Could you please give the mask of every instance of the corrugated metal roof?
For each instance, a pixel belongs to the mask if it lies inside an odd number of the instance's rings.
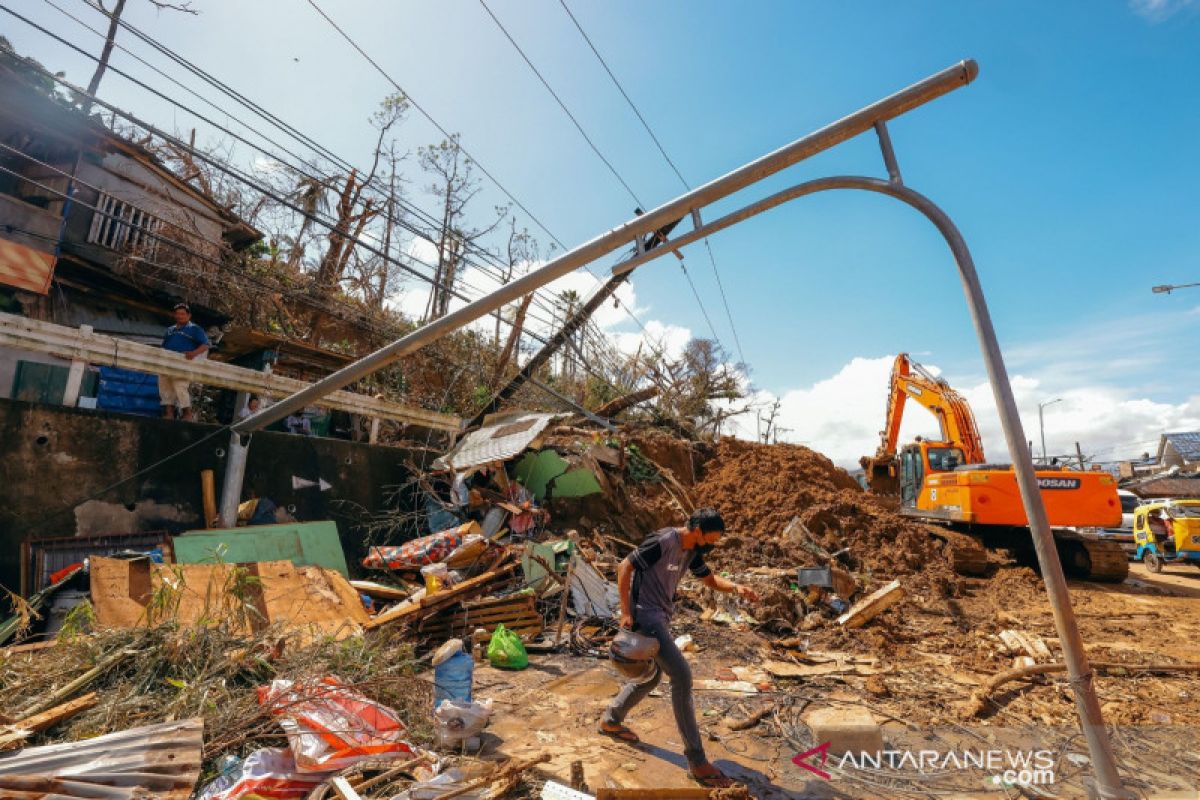
[[[82,741],[27,748],[0,759],[0,797],[19,797],[31,800],[71,800],[78,797],[96,800],[144,800],[151,797],[161,800],[188,800],[200,775],[204,720],[196,718],[135,728]]]
[[[1185,462],[1200,461],[1200,432],[1176,432],[1163,434],[1162,443],[1169,442]],[[1160,443],[1159,458],[1161,463],[1164,446]]]
[[[496,461],[503,461],[519,454],[538,438],[551,421],[562,414],[512,412],[491,417],[489,423],[464,437],[455,447],[434,462],[433,467],[461,470]]]

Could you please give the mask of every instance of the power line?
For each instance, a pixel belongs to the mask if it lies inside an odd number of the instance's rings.
[[[94,101],[195,156],[222,172],[244,183],[265,196],[331,230],[336,226],[314,212],[306,211],[278,196],[231,166],[217,162],[203,152],[172,137],[132,116],[80,90],[58,77],[45,74],[83,96],[89,97]],[[115,67],[109,67],[112,71],[166,101],[184,110],[243,143],[291,168],[296,168],[283,161],[275,154],[249,141],[227,128]],[[362,247],[420,279],[432,284],[433,280],[376,248],[367,245],[359,238],[345,234],[345,240]],[[6,7],[0,6],[4,10],[64,45],[93,60],[98,59],[77,46]],[[435,266],[408,253],[407,258],[431,269]],[[471,298],[451,288],[449,293],[465,302],[470,302]],[[549,319],[532,316],[531,318],[553,328],[553,318]],[[530,336],[544,343],[546,339],[535,332],[526,330]],[[461,284],[482,293],[487,291],[460,280]],[[407,229],[432,241],[415,228],[407,227]],[[364,231],[363,235],[378,239],[376,235]],[[492,316],[500,317],[499,312],[493,312]],[[303,170],[297,170],[301,175],[305,174]]]
[[[113,72],[203,121],[310,180],[331,180],[336,176],[324,173],[314,166],[310,167],[303,158],[213,103],[118,43],[117,47],[160,75],[256,134],[269,143],[318,173],[318,177],[282,159],[277,155],[214,122],[196,111],[115,67],[109,67]],[[256,114],[349,171],[355,166],[272,114],[136,28],[117,17],[119,23],[140,39]],[[420,219],[436,226],[436,221],[423,210],[388,191],[385,197]],[[101,38],[108,38],[106,34],[91,27],[50,0],[42,0]],[[435,245],[433,235],[401,220],[396,222],[401,228]],[[94,61],[98,59],[75,45],[36,25],[39,30]],[[553,311],[539,294],[537,306],[553,316]],[[466,242],[475,250],[491,259],[491,254],[471,242]],[[487,272],[483,265],[464,259],[465,264],[476,266],[485,276]],[[371,174],[369,184],[379,189],[380,178]],[[505,268],[493,261],[490,265],[496,269],[499,280]],[[430,268],[434,266],[408,253],[409,258]],[[531,315],[532,319],[554,327],[550,320]],[[84,0],[92,8],[111,17],[111,12],[96,7]],[[365,230],[364,234],[380,242],[380,236]],[[484,292],[460,279],[460,284]]]
[[[382,76],[416,108],[443,136],[450,138],[451,134],[439,123],[386,71],[351,37],[326,14],[314,0],[306,0],[326,22]],[[567,250],[566,245],[536,216],[507,189],[482,163],[459,144],[462,151],[498,189],[520,209],[563,250]],[[645,326],[633,311],[622,301],[614,295],[614,300],[639,327],[643,332],[647,333]],[[588,272],[599,279],[589,266],[585,266]]]
[[[561,5],[620,93],[624,98],[661,154],[685,188],[690,191],[692,188],[668,153],[642,113],[626,91],[581,24],[570,9],[565,0],[559,0]],[[704,242],[739,355],[744,366],[747,363],[734,320],[710,243],[708,237],[704,237]]]
[[[485,0],[478,0],[484,9],[530,69],[554,99],[595,153],[641,207],[646,207],[629,185],[612,164],[602,153],[561,98],[488,6]],[[683,268],[683,274],[706,320],[709,320],[709,326],[715,340],[719,341],[715,330],[712,326],[710,318],[697,289],[689,273]]]
[[[639,207],[646,208],[645,204],[638,196],[609,160],[600,150],[571,111],[493,12],[484,0],[479,0],[481,5],[496,25],[543,85],[576,128],[585,141],[597,156],[626,190]]]

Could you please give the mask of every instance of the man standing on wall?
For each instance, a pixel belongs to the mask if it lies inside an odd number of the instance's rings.
[[[665,528],[647,537],[638,549],[620,562],[617,573],[621,610],[621,627],[655,639],[660,643],[653,672],[646,679],[628,682],[614,699],[601,719],[599,733],[634,745],[640,740],[623,722],[628,713],[658,685],[663,673],[670,678],[673,712],[683,743],[691,777],[705,787],[726,788],[734,784],[706,759],[695,714],[690,666],[674,641],[669,628],[676,589],[685,569],[708,587],[721,592],[736,593],[744,599],[756,602],[760,599],[754,590],[716,575],[704,561],[704,556],[715,548],[726,528],[718,511],[707,508],[695,511],[683,528]]]
[[[166,329],[161,346],[167,350],[184,354],[187,360],[205,359],[210,346],[210,342],[203,328],[191,321],[190,307],[185,303],[179,303],[174,306],[173,313],[175,324]],[[160,375],[158,379],[159,391],[163,407],[163,416],[169,419],[175,417],[175,410],[178,406],[180,418],[187,421],[194,420],[194,415],[191,406],[190,383],[187,379],[166,377]]]

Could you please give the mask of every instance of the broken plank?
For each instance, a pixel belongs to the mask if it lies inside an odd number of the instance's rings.
[[[371,597],[391,601],[402,601],[410,598],[413,592],[399,587],[389,586],[371,581],[351,580],[350,584],[354,589]]]
[[[334,792],[343,800],[362,800],[361,796],[344,777],[339,776],[331,779],[330,784]]]
[[[884,611],[898,603],[905,597],[905,591],[898,580],[893,580],[854,605],[844,614],[837,619],[838,625],[844,628],[851,629],[860,627]]]
[[[463,600],[473,592],[483,592],[488,584],[511,573],[519,565],[515,562],[466,580],[433,595],[422,598],[419,602],[382,612],[367,622],[364,627],[368,630],[372,630],[383,625],[408,619],[422,611],[441,608]]]
[[[0,734],[0,750],[6,750],[22,745],[26,739],[96,705],[98,701],[97,693],[91,692],[40,713],[19,720],[7,727],[7,731]]]

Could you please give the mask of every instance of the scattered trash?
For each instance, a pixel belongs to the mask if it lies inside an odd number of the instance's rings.
[[[465,742],[470,750],[470,740],[480,734],[485,727],[492,713],[492,702],[488,700],[478,702],[451,700],[447,699],[440,702],[434,711],[438,747],[455,747]]]
[[[343,769],[362,760],[394,758],[415,752],[405,739],[407,727],[392,710],[371,700],[346,686],[337,677],[329,676],[322,679],[300,682],[277,680],[259,690],[259,700],[277,717],[288,738],[291,751],[300,772],[326,772]]]
[[[227,782],[227,776],[223,775],[207,785],[195,800],[239,800],[243,798],[278,798],[282,800],[306,797],[327,779],[328,773],[305,773],[300,771],[290,750],[278,748],[263,748],[252,752],[240,763],[232,781],[224,788],[218,788]]]
[[[517,635],[500,624],[493,633],[487,649],[488,659],[492,666],[507,669],[520,670],[528,667],[528,654],[523,644]]]
[[[697,648],[693,638],[690,634],[678,636],[674,641],[675,646],[682,652],[695,651]]]

